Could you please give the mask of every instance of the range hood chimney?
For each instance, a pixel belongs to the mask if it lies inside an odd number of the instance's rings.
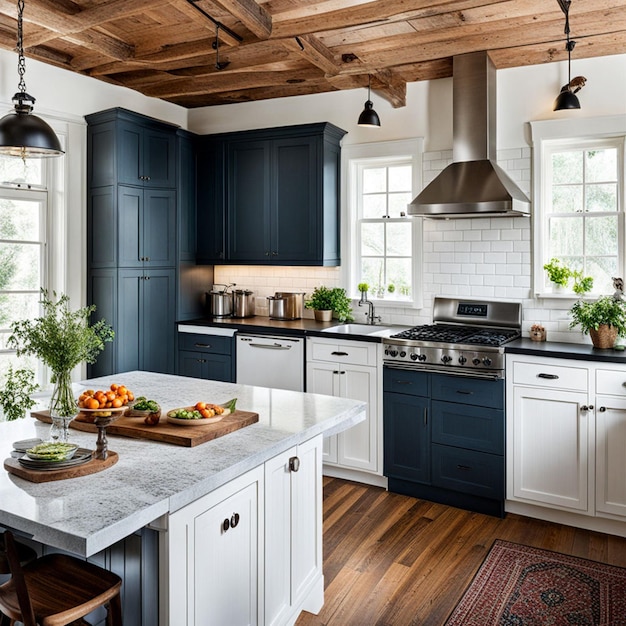
[[[453,163],[444,169],[408,206],[408,214],[436,218],[451,218],[497,216],[528,216],[530,212],[529,200],[513,181],[496,162],[496,69],[486,52],[476,52],[453,57]]]

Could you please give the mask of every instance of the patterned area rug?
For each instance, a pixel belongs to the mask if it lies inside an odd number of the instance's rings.
[[[489,553],[459,603],[446,622],[447,626],[626,626],[626,569],[514,543],[496,540]]]

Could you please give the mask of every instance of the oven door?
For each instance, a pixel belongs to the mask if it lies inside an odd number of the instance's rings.
[[[452,376],[458,376],[486,380],[500,380],[504,379],[504,370],[496,370],[469,368],[458,367],[458,366],[451,367],[443,365],[438,365],[414,363],[404,363],[392,361],[383,361],[384,368],[409,371],[416,371],[445,374]]]

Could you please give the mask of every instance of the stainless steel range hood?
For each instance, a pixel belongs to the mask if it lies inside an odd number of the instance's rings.
[[[451,218],[493,216],[529,216],[530,204],[526,196],[496,162],[496,69],[486,52],[477,52],[453,57],[453,163],[444,169],[408,206],[408,214],[436,218]]]

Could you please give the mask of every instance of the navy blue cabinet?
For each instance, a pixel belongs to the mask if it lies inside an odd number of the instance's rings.
[[[234,338],[204,334],[179,332],[178,375],[229,382],[235,382],[235,361]]]
[[[200,139],[198,166],[199,199],[198,206],[198,263],[244,263],[248,264],[332,266],[340,264],[339,178],[340,174],[340,140],[346,132],[328,123],[322,123],[225,134]]]
[[[505,429],[504,402],[504,381],[481,380],[440,374],[384,368],[384,474],[388,477],[389,490],[494,515],[504,516],[505,478],[504,451]]]

